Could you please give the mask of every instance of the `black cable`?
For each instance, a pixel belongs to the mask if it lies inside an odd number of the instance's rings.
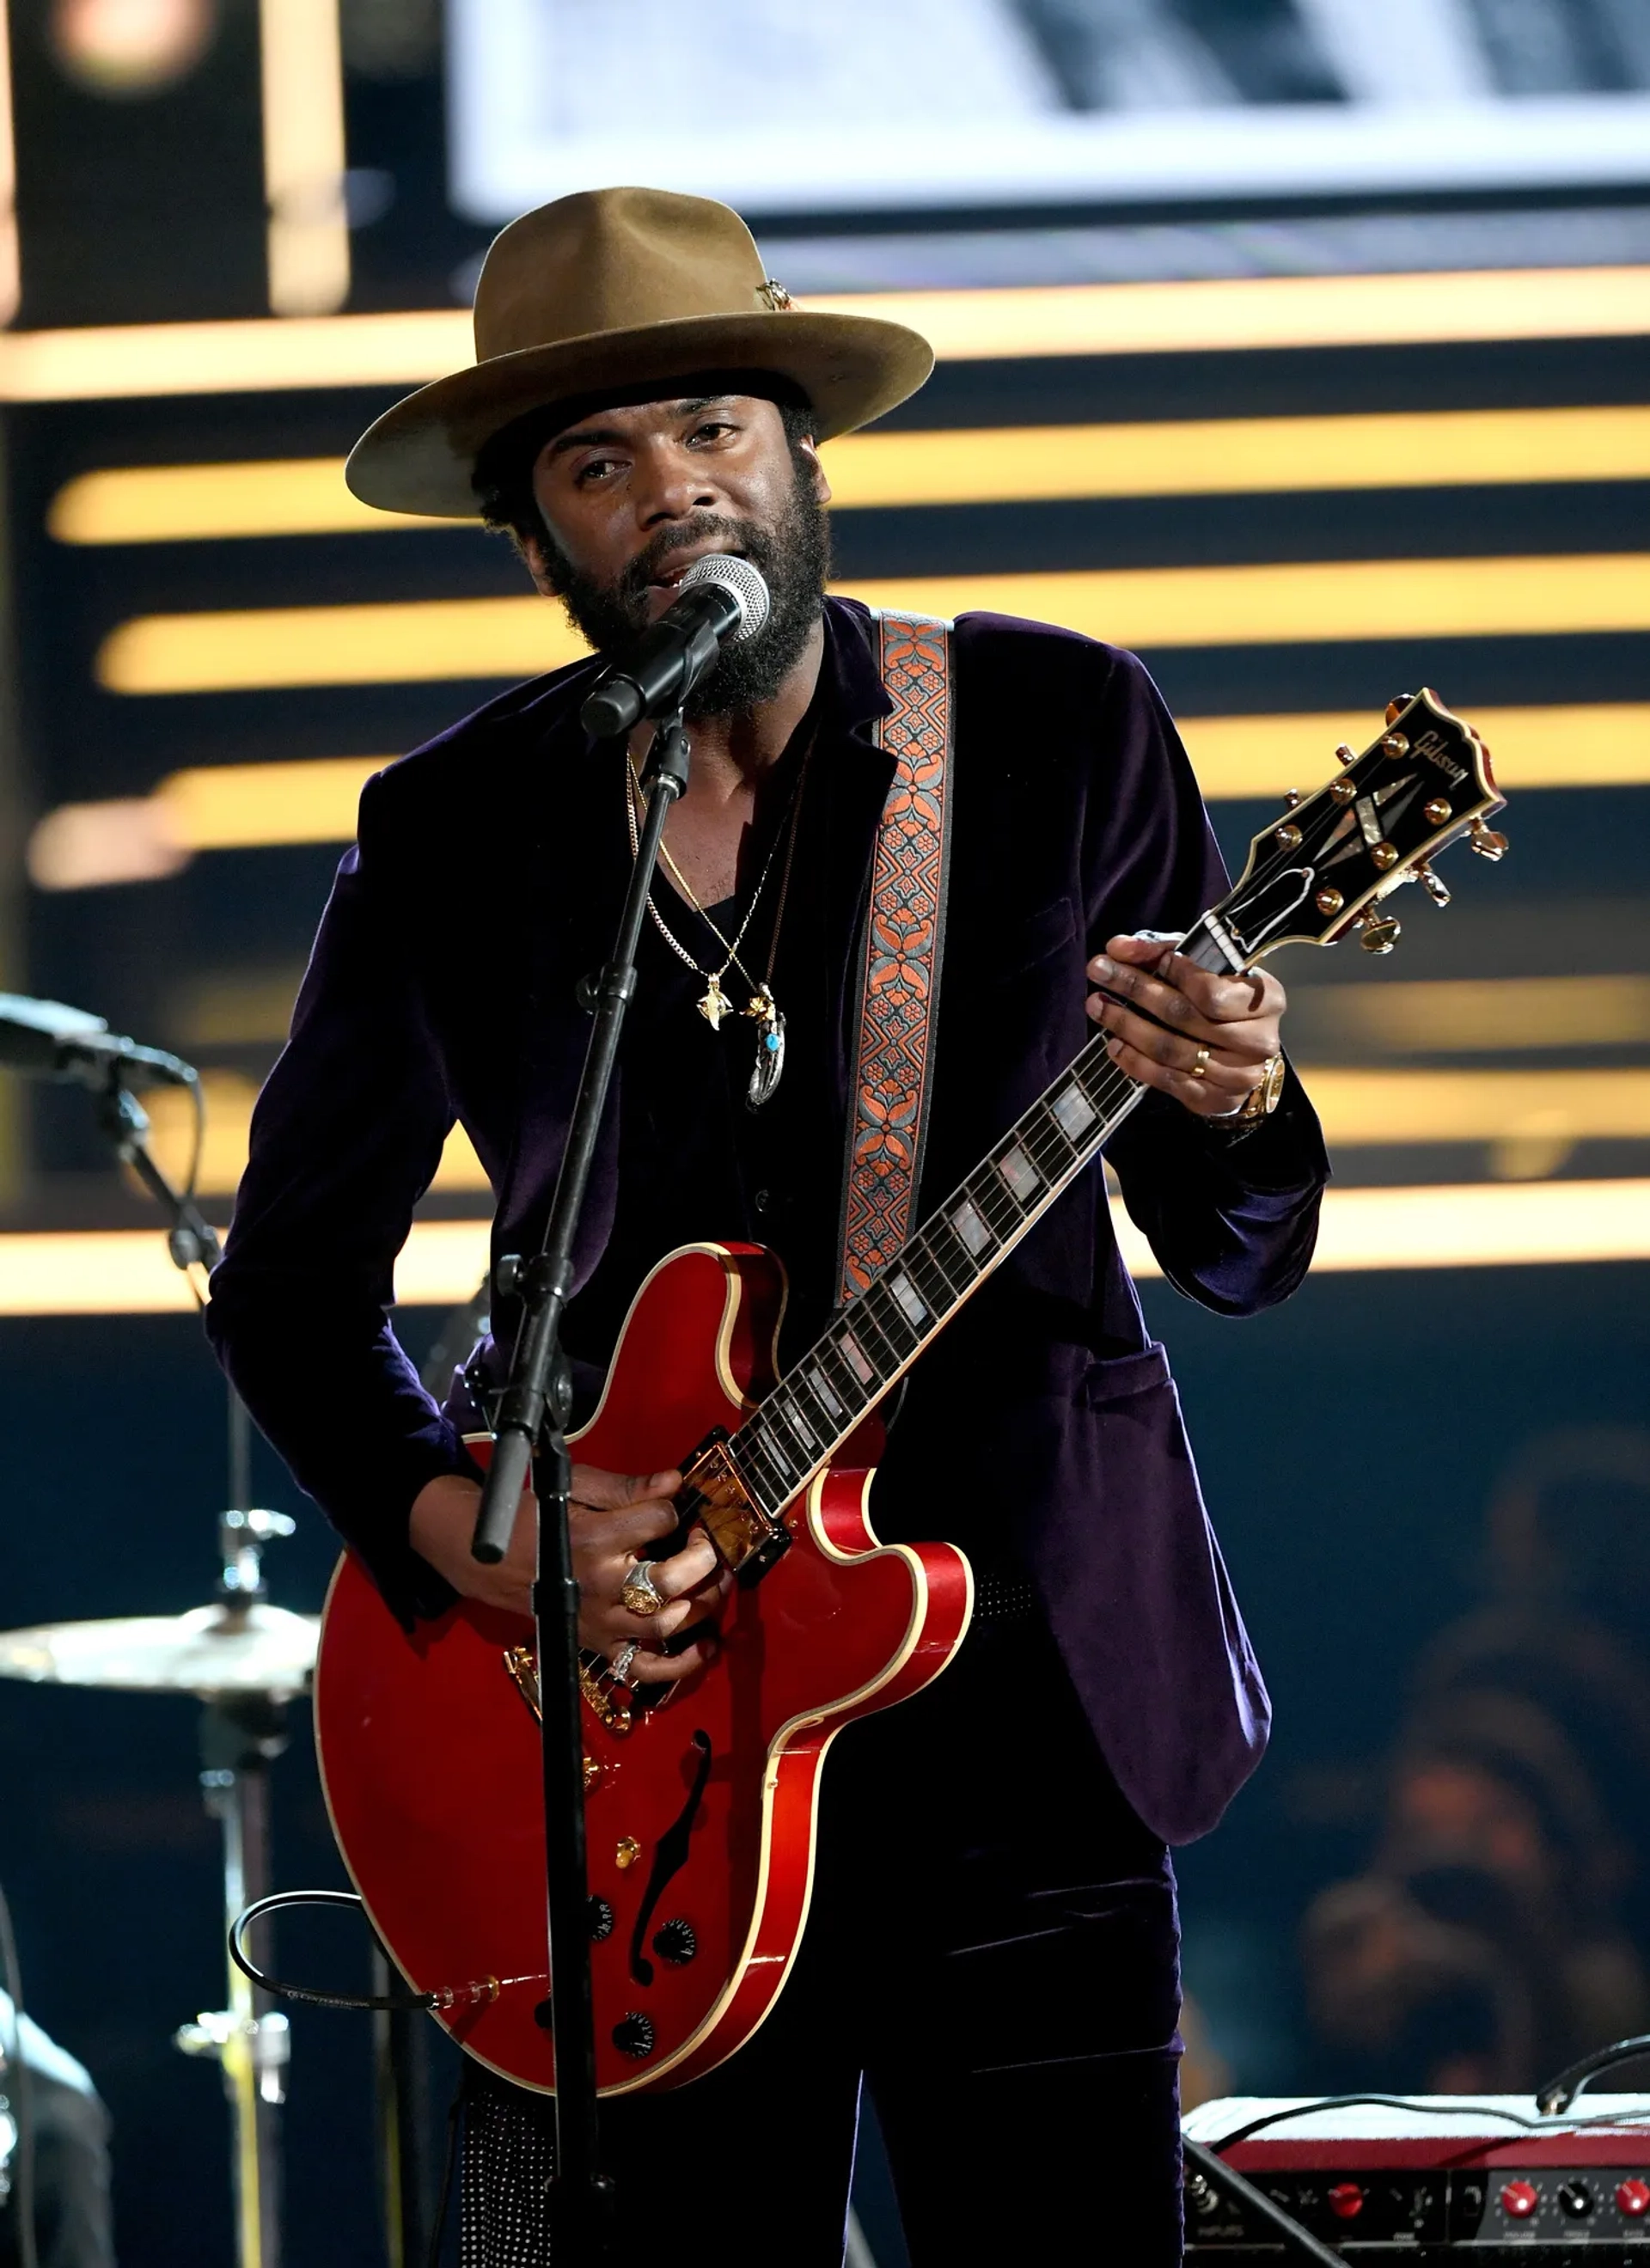
[[[1189,2138],[1182,2138],[1182,2151],[1187,2161],[1197,2169],[1205,2181],[1221,2190],[1267,2224],[1289,2250],[1324,2268],[1344,2268],[1343,2256],[1324,2245],[1286,2211],[1210,2149]]]
[[[18,2213],[19,2268],[39,2268],[34,2191],[35,2129],[33,2076],[26,2059],[22,2035],[24,2007],[19,1962],[9,1904],[0,1889],[0,1962],[12,2012],[11,2029],[14,2072],[12,2091],[17,2140],[16,2209]]]
[[[272,1977],[255,1966],[243,1948],[244,1933],[259,1920],[277,1911],[301,1905],[343,1907],[364,1912],[364,1903],[357,1894],[331,1890],[301,1890],[273,1894],[253,1903],[236,1918],[228,1934],[228,1951],[236,1966],[258,1986],[273,1996],[306,2005],[350,2011],[432,2009],[444,1997],[437,1992],[364,1995],[346,1994],[293,1984]]]
[[[1621,2039],[1575,2062],[1537,2090],[1536,2099],[1538,2110],[1550,2117],[1565,2112],[1590,2080],[1622,2064],[1650,2056],[1650,2033]]]
[[[1208,2146],[1215,2152],[1223,2152],[1271,2127],[1316,2113],[1359,2107],[1380,2107],[1403,2110],[1419,2116],[1446,2117],[1467,2115],[1496,2118],[1526,2132],[1551,2132],[1553,2122],[1547,2117],[1528,2117],[1499,2105],[1447,2099],[1429,2100],[1393,2095],[1371,2093],[1310,2099],[1257,2117]],[[1562,2122],[1565,2132],[1594,2126],[1617,2127],[1641,2123],[1650,2117],[1650,2108],[1636,2113],[1611,2113]]]

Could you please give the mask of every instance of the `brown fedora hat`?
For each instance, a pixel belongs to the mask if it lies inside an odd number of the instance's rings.
[[[866,424],[917,391],[933,366],[931,346],[911,329],[869,316],[799,311],[769,276],[744,221],[720,202],[649,188],[615,188],[568,195],[513,221],[492,243],[481,270],[474,307],[476,364],[416,391],[378,419],[357,445],[345,468],[349,486],[360,499],[385,510],[446,517],[479,516],[471,479],[478,452],[494,434],[527,412],[553,402],[711,369],[772,372],[800,387],[819,416],[821,440]]]

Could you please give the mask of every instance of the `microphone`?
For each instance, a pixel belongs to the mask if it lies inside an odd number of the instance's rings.
[[[193,1086],[198,1082],[195,1069],[178,1057],[111,1033],[105,1020],[57,1002],[0,993],[0,1064],[35,1075],[102,1089],[113,1081]]]
[[[593,738],[624,734],[637,722],[681,708],[715,661],[722,646],[741,643],[760,632],[771,611],[769,590],[762,573],[744,557],[715,552],[696,559],[682,576],[678,594],[663,615],[638,636],[609,668],[582,704],[580,720]]]

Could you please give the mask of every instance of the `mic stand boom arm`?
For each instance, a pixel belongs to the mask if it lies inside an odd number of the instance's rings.
[[[636,981],[635,961],[668,810],[687,786],[689,748],[680,711],[661,722],[652,742],[637,849],[614,953],[594,983],[594,1021],[541,1250],[532,1261],[500,1260],[497,1290],[520,1297],[522,1311],[509,1378],[492,1414],[494,1444],[471,1549],[477,1561],[496,1565],[507,1550],[529,1472],[539,1506],[537,1575],[534,1594],[540,1681],[551,1994],[549,2013],[556,2066],[556,2146],[551,2201],[556,2246],[578,2263],[606,2260],[614,2191],[599,2165],[579,1688],[578,1590],[573,1573],[568,1521],[571,1465],[567,1442],[571,1381],[560,1343],[560,1322],[572,1286],[577,1233],[625,1013]]]

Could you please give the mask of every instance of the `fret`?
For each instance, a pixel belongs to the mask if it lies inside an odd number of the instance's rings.
[[[977,1269],[985,1264],[984,1258],[998,1241],[989,1221],[965,1185],[961,1202],[951,1206],[944,1215],[945,1226],[961,1246],[971,1268]]]
[[[790,1474],[780,1460],[776,1446],[760,1412],[735,1437],[758,1469],[753,1476],[761,1480],[775,1495],[775,1506],[784,1504],[794,1491]]]
[[[845,1357],[828,1336],[816,1344],[815,1366],[820,1376],[828,1387],[841,1396],[844,1423],[866,1407],[866,1387]]]
[[[759,1447],[759,1419],[752,1419],[726,1444],[725,1453],[748,1494],[771,1517],[779,1510],[785,1499],[784,1496],[775,1492],[771,1481],[762,1478],[755,1469],[750,1452]]]
[[[858,1313],[881,1336],[894,1355],[895,1371],[920,1343],[920,1335],[889,1291],[886,1277],[878,1277],[867,1287],[860,1299]]]
[[[837,1344],[842,1347],[843,1358],[862,1389],[871,1399],[870,1390],[881,1383],[880,1373],[872,1353],[868,1351],[855,1331],[842,1328],[837,1333]],[[858,1301],[849,1312],[857,1313]]]
[[[947,1315],[956,1303],[956,1294],[938,1260],[929,1248],[925,1240],[920,1237],[907,1247],[901,1262],[919,1291],[931,1314],[938,1321]]]
[[[806,1458],[811,1462],[821,1454],[821,1442],[799,1406],[799,1399],[792,1388],[788,1388],[771,1399],[767,1410],[770,1428],[780,1423],[785,1426]]]
[[[1022,1214],[994,1171],[987,1170],[972,1176],[965,1187],[970,1204],[983,1221],[998,1248],[1009,1241],[1022,1224]],[[996,1256],[987,1254],[986,1265]]]
[[[1021,1138],[1015,1138],[994,1161],[995,1170],[1016,1204],[1022,1211],[1030,1207],[1042,1191],[1045,1179]]]
[[[802,1405],[803,1414],[811,1428],[821,1438],[829,1439],[833,1435],[843,1414],[841,1403],[822,1386],[815,1371],[805,1366],[792,1373],[786,1382],[788,1390]]]
[[[1047,1107],[1049,1114],[1064,1138],[1075,1148],[1099,1120],[1099,1108],[1077,1078],[1073,1077],[1057,1088]]]
[[[1034,1160],[1050,1182],[1059,1182],[1081,1154],[1078,1145],[1066,1136],[1046,1105],[1039,1103],[1021,1122],[1025,1146],[1028,1148]]]
[[[949,1219],[943,1213],[936,1217],[918,1241],[934,1266],[942,1273],[956,1299],[971,1286],[980,1270],[959,1233]]]

